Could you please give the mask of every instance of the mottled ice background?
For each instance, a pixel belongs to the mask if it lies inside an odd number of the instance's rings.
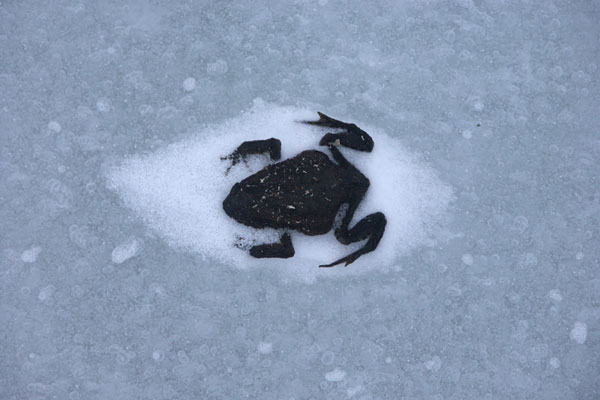
[[[520,399],[596,399],[600,397],[600,186],[598,179],[600,148],[600,7],[595,1],[380,1],[210,2],[105,1],[85,2],[55,1],[0,2],[0,399]],[[428,188],[449,188],[455,197],[445,211],[443,231],[433,240],[420,240],[384,268],[308,281],[272,268],[238,268],[175,246],[125,202],[123,192],[111,190],[106,172],[140,155],[155,154],[251,111],[258,97],[268,104],[345,116],[386,133],[414,160],[414,173],[429,171],[440,181]]]

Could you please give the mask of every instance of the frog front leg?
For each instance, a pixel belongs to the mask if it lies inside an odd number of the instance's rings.
[[[318,111],[319,120],[315,121],[301,121],[304,123],[324,127],[344,129],[347,133],[328,133],[323,136],[319,144],[322,145],[341,145],[358,151],[371,152],[374,146],[374,143],[370,135],[354,124],[350,123],[346,123],[332,118]]]
[[[272,161],[281,159],[281,141],[275,138],[269,138],[271,139],[248,141],[246,141],[239,145],[237,149],[227,156],[220,158],[223,160],[232,160],[232,165],[228,167],[226,173],[228,173],[231,168],[241,161],[245,159],[248,155],[268,153]]]
[[[294,256],[295,252],[292,243],[290,234],[286,232],[281,237],[280,241],[275,243],[259,245],[254,246],[249,250],[250,255],[256,258],[289,258]]]

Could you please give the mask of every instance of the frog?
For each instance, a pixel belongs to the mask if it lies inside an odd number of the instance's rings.
[[[318,111],[319,120],[303,120],[297,122],[331,130],[322,136],[319,145],[327,147],[332,158],[322,151],[311,149],[303,151],[293,157],[281,161],[281,140],[274,138],[246,141],[242,143],[230,154],[221,158],[231,162],[225,173],[251,155],[266,154],[271,162],[257,172],[234,184],[221,206],[227,215],[239,223],[257,229],[271,228],[279,232],[279,240],[273,243],[256,244],[249,248],[249,254],[256,258],[289,258],[295,255],[291,233],[296,232],[311,236],[328,234],[333,228],[335,238],[344,245],[364,241],[364,245],[357,250],[331,263],[319,265],[320,268],[329,268],[341,264],[350,265],[361,256],[376,249],[384,233],[387,221],[382,211],[369,214],[350,227],[354,214],[368,191],[371,182],[341,153],[339,146],[362,152],[373,152],[374,142],[370,135],[356,125],[338,120]]]

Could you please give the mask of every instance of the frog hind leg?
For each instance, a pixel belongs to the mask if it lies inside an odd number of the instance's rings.
[[[303,123],[324,127],[337,128],[345,130],[347,133],[328,133],[324,135],[320,141],[319,145],[341,145],[358,151],[371,152],[374,146],[374,143],[370,135],[354,124],[350,123],[346,123],[332,118],[318,111],[319,120],[313,121],[300,121]]]
[[[227,156],[220,158],[223,160],[231,160],[232,164],[227,169],[226,173],[228,173],[230,169],[248,156],[254,154],[261,154],[268,153],[271,160],[279,160],[281,157],[281,143],[279,139],[273,138],[269,138],[271,139],[248,141],[246,141],[239,145],[237,149]]]
[[[280,241],[278,242],[267,244],[253,246],[249,251],[250,255],[256,258],[289,258],[294,256],[295,252],[292,243],[290,234],[286,232],[281,237]]]
[[[363,218],[350,229],[348,229],[348,223],[351,218],[345,218],[341,226],[335,230],[335,236],[342,244],[348,244],[360,241],[369,238],[362,248],[332,263],[318,266],[325,268],[331,267],[343,263],[347,266],[364,254],[371,252],[376,249],[384,233],[387,222],[383,213],[379,212],[368,215]]]

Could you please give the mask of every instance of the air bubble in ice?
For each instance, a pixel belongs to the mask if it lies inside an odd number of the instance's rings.
[[[184,80],[182,85],[184,90],[188,92],[189,92],[193,91],[196,87],[196,82],[195,78],[191,77],[189,77]]]
[[[260,342],[257,347],[258,352],[262,354],[270,354],[272,351],[272,344],[270,343],[264,342]]]
[[[325,376],[326,381],[331,382],[338,382],[343,381],[346,375],[346,372],[338,368],[335,368],[335,369],[326,373]]]
[[[425,361],[425,366],[428,370],[436,372],[440,369],[442,364],[441,360],[439,356],[434,356],[432,359]]]
[[[61,124],[58,122],[53,120],[48,123],[48,129],[56,133],[59,133],[62,129]]]
[[[42,250],[42,248],[38,246],[34,246],[29,249],[24,251],[21,255],[21,260],[25,263],[32,263],[36,262],[37,259]]]
[[[120,264],[124,262],[129,259],[138,255],[140,251],[142,246],[140,241],[134,237],[131,237],[118,246],[113,249],[111,257],[113,263]]]
[[[97,110],[103,113],[109,112],[111,109],[111,103],[109,99],[105,98],[101,98],[97,100],[96,105]]]

